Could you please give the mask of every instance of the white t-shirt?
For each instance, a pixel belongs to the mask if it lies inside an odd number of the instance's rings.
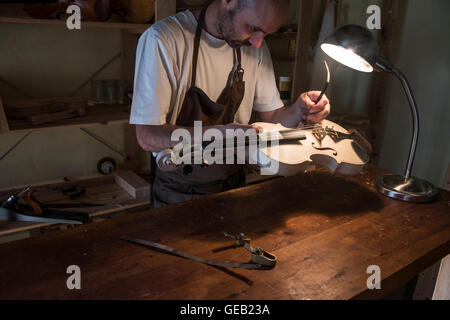
[[[191,11],[187,10],[159,21],[143,33],[139,40],[137,51],[133,99],[130,120],[130,124],[147,125],[175,124],[183,103],[185,95],[191,86],[193,49],[197,20]],[[276,84],[271,57],[265,41],[260,49],[251,46],[241,48],[242,54],[242,68],[244,69],[245,93],[242,103],[235,116],[235,123],[248,124],[251,117],[252,109],[259,112],[267,112],[283,107]],[[223,40],[216,38],[203,29],[200,44],[198,59],[196,86],[203,90],[211,100],[216,101],[226,86],[231,71],[233,67],[233,49]]]

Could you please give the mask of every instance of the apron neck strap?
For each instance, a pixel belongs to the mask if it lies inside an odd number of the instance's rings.
[[[197,26],[195,38],[194,43],[194,49],[192,65],[193,66],[192,77],[191,86],[195,86],[196,75],[197,65],[198,55],[201,37],[202,29],[205,22],[205,18],[206,14],[207,6],[202,9],[202,10],[200,14]]]
[[[207,6],[202,9],[202,10],[199,17],[194,41],[194,48],[192,64],[192,75],[191,86],[195,86],[198,56],[202,31],[205,21],[206,11],[208,6]],[[238,67],[237,70],[241,69],[241,49],[239,48],[235,48],[234,51],[235,51],[238,63]]]

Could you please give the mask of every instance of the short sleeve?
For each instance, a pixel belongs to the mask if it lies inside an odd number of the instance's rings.
[[[166,124],[166,117],[170,110],[171,102],[173,94],[176,90],[175,86],[176,82],[175,74],[177,68],[173,58],[170,52],[173,52],[164,40],[154,31],[150,27],[140,38],[137,47],[133,98],[130,117],[130,124],[145,125],[161,125]]]
[[[271,111],[276,110],[284,106],[284,105],[280,98],[280,94],[276,85],[274,72],[273,65],[270,52],[266,43],[264,41],[261,50],[262,50],[261,57],[257,70],[256,80],[255,97],[253,106],[253,110],[259,112],[267,112]]]

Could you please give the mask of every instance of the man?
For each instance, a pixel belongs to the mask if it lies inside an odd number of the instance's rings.
[[[330,104],[325,96],[315,105],[319,92],[303,93],[293,105],[284,107],[277,90],[270,53],[264,41],[265,36],[276,31],[284,24],[289,8],[289,0],[215,0],[209,6],[198,12],[185,11],[156,23],[143,34],[139,41],[137,52],[134,95],[130,123],[136,125],[136,133],[139,144],[146,152],[158,152],[175,146],[179,142],[171,140],[172,131],[181,128],[192,130],[194,121],[202,120],[203,130],[215,128],[224,133],[228,129],[248,129],[252,111],[256,112],[262,122],[280,123],[287,127],[297,127],[301,121],[320,122],[330,114]],[[203,195],[231,189],[246,184],[242,166],[235,165],[213,165],[208,167],[188,166],[169,173],[156,169],[153,185],[154,199],[153,205],[157,207],[197,198]]]

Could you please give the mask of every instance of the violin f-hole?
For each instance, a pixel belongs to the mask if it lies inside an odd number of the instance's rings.
[[[335,149],[327,147],[317,147],[315,142],[313,142],[311,146],[317,150],[322,151],[332,151],[334,152],[333,155],[336,156],[338,155],[338,153]]]

